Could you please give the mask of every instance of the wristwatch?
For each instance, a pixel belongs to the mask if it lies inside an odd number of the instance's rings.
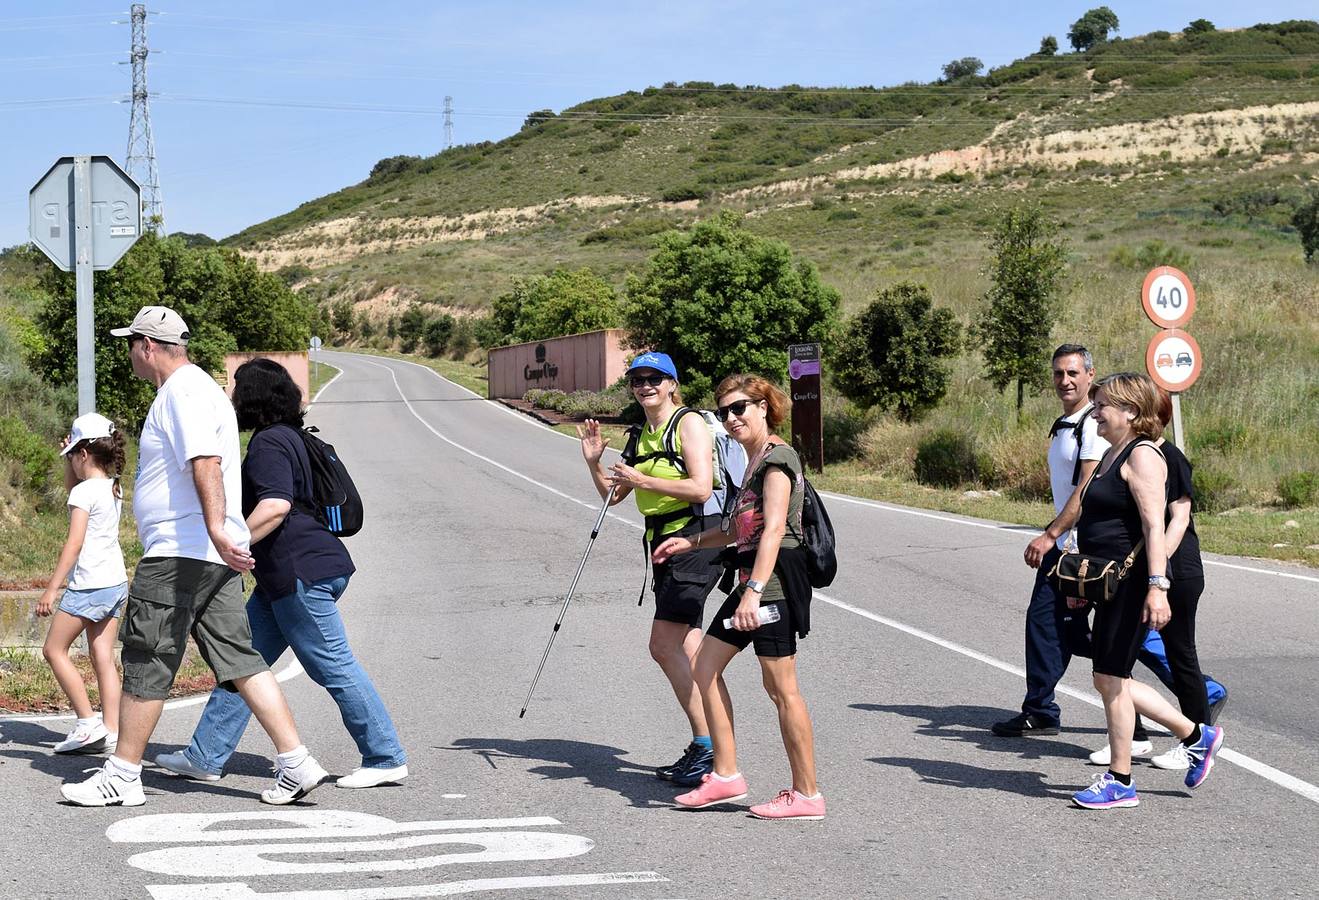
[[[764,583],[749,578],[746,584],[746,589],[763,595],[765,588]]]
[[[1158,576],[1148,576],[1148,583],[1149,587],[1153,587],[1165,592],[1171,589],[1171,581],[1167,577],[1160,575]]]

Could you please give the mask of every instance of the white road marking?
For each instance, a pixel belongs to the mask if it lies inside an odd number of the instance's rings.
[[[169,814],[146,814],[114,822],[106,830],[107,839],[116,843],[229,843],[241,841],[302,840],[313,838],[379,837],[417,832],[550,826],[562,825],[557,819],[545,816],[493,819],[467,819],[403,822],[372,814],[328,809]],[[215,828],[211,826],[238,822],[261,823],[278,823],[277,827],[231,828]]]
[[[1024,679],[1025,673],[1023,669],[943,638],[816,592],[814,596],[837,607],[986,664]],[[1231,762],[1308,800],[1319,802],[1319,787],[1304,781],[1231,749],[1220,751],[1219,758]],[[456,448],[501,470],[579,505],[592,506],[454,442],[439,432],[422,418],[404,395],[396,377],[391,370],[395,388],[412,415],[437,437]],[[844,495],[822,492],[825,496],[842,501],[915,516],[940,520],[957,524],[1003,531],[1009,530],[1005,526],[983,523],[877,503]],[[1208,560],[1204,562],[1250,571],[1319,582],[1319,578],[1269,570],[1259,570]],[[1057,691],[1097,707],[1103,705],[1094,694],[1084,694],[1060,684]],[[610,512],[610,517],[638,529],[642,527]],[[437,377],[443,378],[427,367],[422,367]],[[390,367],[375,363],[368,363],[386,369]]]
[[[451,896],[501,890],[526,890],[538,888],[558,888],[583,886],[641,884],[669,881],[657,873],[646,871],[570,875],[481,878],[439,884],[374,888],[284,891],[272,893],[258,893],[243,883],[213,883],[202,885],[147,885],[153,900],[412,900],[416,898]]]
[[[200,847],[173,847],[134,854],[127,861],[130,866],[150,872],[177,877],[240,877],[418,871],[457,864],[518,862],[562,859],[586,855],[595,845],[591,839],[577,835],[550,832],[500,831],[413,835],[381,840],[351,841],[327,841],[271,845],[223,845]],[[445,845],[475,846],[481,849],[439,853],[420,857],[403,855],[413,848]],[[302,861],[320,854],[334,854],[336,858],[314,861]],[[387,858],[388,854],[400,854],[399,858]],[[284,857],[303,857],[297,861]],[[352,859],[358,853],[365,858]]]

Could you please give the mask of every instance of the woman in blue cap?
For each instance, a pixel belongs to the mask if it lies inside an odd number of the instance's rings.
[[[633,359],[626,374],[634,397],[646,415],[630,463],[619,461],[606,468],[601,459],[609,440],[602,438],[598,422],[590,418],[578,430],[583,453],[597,491],[603,499],[614,488],[614,505],[632,493],[646,521],[645,537],[648,554],[663,540],[674,535],[695,535],[719,523],[719,516],[702,517],[701,507],[711,495],[714,477],[712,435],[701,415],[681,415],[673,429],[672,452],[666,451],[664,437],[675,415],[683,409],[676,367],[667,353],[646,352]],[[676,763],[656,769],[656,776],[686,786],[696,786],[712,768],[713,754],[700,694],[692,679],[692,661],[701,642],[704,600],[721,577],[720,547],[688,553],[665,563],[652,565],[656,609],[649,640],[650,654],[666,675],[691,726],[692,740]]]

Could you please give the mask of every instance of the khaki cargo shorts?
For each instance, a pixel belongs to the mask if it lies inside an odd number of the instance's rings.
[[[202,560],[177,557],[147,557],[140,561],[130,586],[127,608],[121,631],[124,692],[139,698],[153,700],[166,698],[183,659],[189,632],[221,688],[233,691],[232,680],[269,670],[262,657],[253,648],[240,574],[225,565]]]

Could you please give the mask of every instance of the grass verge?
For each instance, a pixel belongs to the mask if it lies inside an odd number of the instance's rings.
[[[475,393],[483,399],[487,396],[488,381],[484,358],[478,363],[441,358],[432,358],[392,351],[360,347],[344,348],[345,352],[402,360],[422,365],[433,370],[445,378]]]
[[[39,651],[19,648],[0,648],[0,713],[55,713],[72,711],[68,701]],[[172,698],[211,691],[215,685],[213,675],[202,659],[194,643],[190,639],[183,663],[170,694]],[[75,651],[71,657],[82,675],[93,707],[99,708],[101,702],[89,656]]]

